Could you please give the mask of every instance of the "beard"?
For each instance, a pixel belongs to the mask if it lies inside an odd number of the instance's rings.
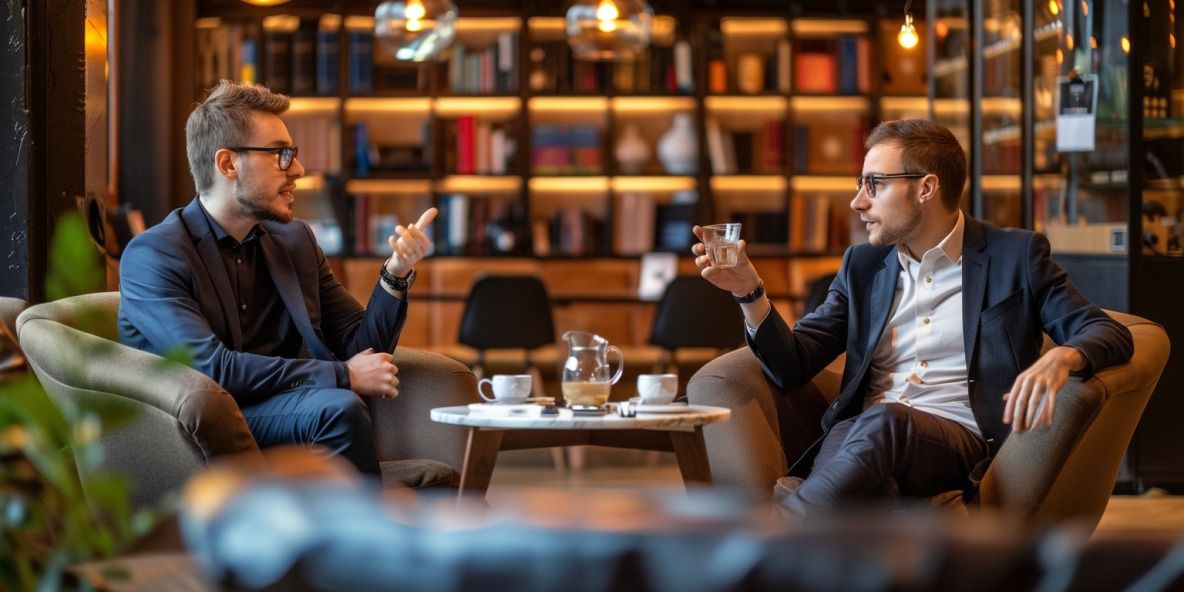
[[[922,217],[920,205],[913,200],[906,201],[909,208],[907,212],[903,212],[892,221],[879,220],[869,235],[868,242],[874,246],[880,247],[900,244],[921,225]]]
[[[269,195],[265,192],[256,188],[239,186],[235,192],[234,198],[242,213],[250,216],[260,221],[273,221],[283,223],[287,223],[292,221],[294,214],[290,207],[284,207],[279,204],[279,192],[277,191]]]

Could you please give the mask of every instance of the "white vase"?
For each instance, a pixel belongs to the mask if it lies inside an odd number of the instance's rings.
[[[674,117],[672,127],[660,138],[657,151],[659,159],[668,174],[677,175],[688,175],[695,174],[698,160],[698,149],[697,138],[691,113],[677,113]]]
[[[614,154],[621,172],[628,174],[638,174],[643,171],[650,158],[650,150],[636,123],[630,123],[625,125],[616,146]]]

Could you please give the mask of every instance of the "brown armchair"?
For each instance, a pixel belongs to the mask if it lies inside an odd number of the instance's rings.
[[[258,448],[233,397],[208,377],[188,367],[164,365],[161,357],[118,344],[116,320],[120,294],[109,292],[73,297],[30,307],[17,320],[19,340],[32,369],[52,399],[60,405],[82,398],[108,398],[132,401],[140,410],[131,424],[102,434],[103,470],[122,474],[131,479],[133,503],[150,503],[179,488],[190,475],[205,467],[216,456],[241,453],[258,454]],[[401,348],[394,353],[400,370],[400,396],[396,399],[370,401],[378,451],[385,476],[405,469],[401,462],[408,459],[431,459],[459,469],[463,461],[464,430],[430,421],[431,407],[466,404],[477,401],[475,378],[465,366],[441,355]],[[81,331],[82,319],[97,319]]]
[[[1171,344],[1160,325],[1130,314],[1107,311],[1114,318],[1129,328],[1134,340],[1134,353],[1130,363],[1105,369],[1086,379],[1075,377],[1058,393],[1054,422],[1049,428],[1009,436],[982,480],[978,503],[1016,513],[1035,525],[1074,519],[1094,528],[1100,520],[1116,480],[1123,454],[1166,362]],[[746,348],[723,355],[703,367],[687,384],[690,403],[727,407],[733,411],[730,421],[704,427],[704,434],[715,483],[770,498],[775,482],[788,471],[787,458],[794,459],[820,435],[819,419],[831,399],[838,394],[843,361],[842,357],[802,387],[782,395],[765,378],[755,356]],[[1046,349],[1052,345],[1046,336]]]

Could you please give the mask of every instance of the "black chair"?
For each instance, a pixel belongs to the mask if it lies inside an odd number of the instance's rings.
[[[807,290],[807,294],[803,304],[802,317],[812,312],[825,301],[831,284],[837,275],[836,273],[828,273],[816,277],[810,281]]]
[[[744,344],[744,320],[740,308],[729,293],[710,284],[699,276],[678,276],[671,281],[658,304],[651,329],[649,342],[664,349],[662,366],[665,370],[675,364],[675,350],[681,348],[713,348],[719,350],[732,349]]]
[[[475,371],[479,376],[483,374],[485,366],[485,351],[489,349],[524,349],[526,368],[534,374],[529,351],[555,342],[555,332],[550,299],[545,286],[539,278],[534,276],[491,276],[478,277],[468,295],[460,324],[459,343],[477,349],[478,356]]]

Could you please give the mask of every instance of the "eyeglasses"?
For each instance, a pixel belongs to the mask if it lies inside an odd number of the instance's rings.
[[[287,171],[291,166],[298,154],[298,147],[294,146],[286,146],[282,147],[227,147],[226,149],[234,151],[254,151],[271,153],[276,155],[278,160],[277,162],[278,166],[281,171]]]
[[[908,179],[924,178],[929,173],[896,173],[894,174],[872,174],[856,177],[856,187],[857,193],[861,190],[866,190],[868,198],[876,198],[876,186],[884,180],[901,178]]]

